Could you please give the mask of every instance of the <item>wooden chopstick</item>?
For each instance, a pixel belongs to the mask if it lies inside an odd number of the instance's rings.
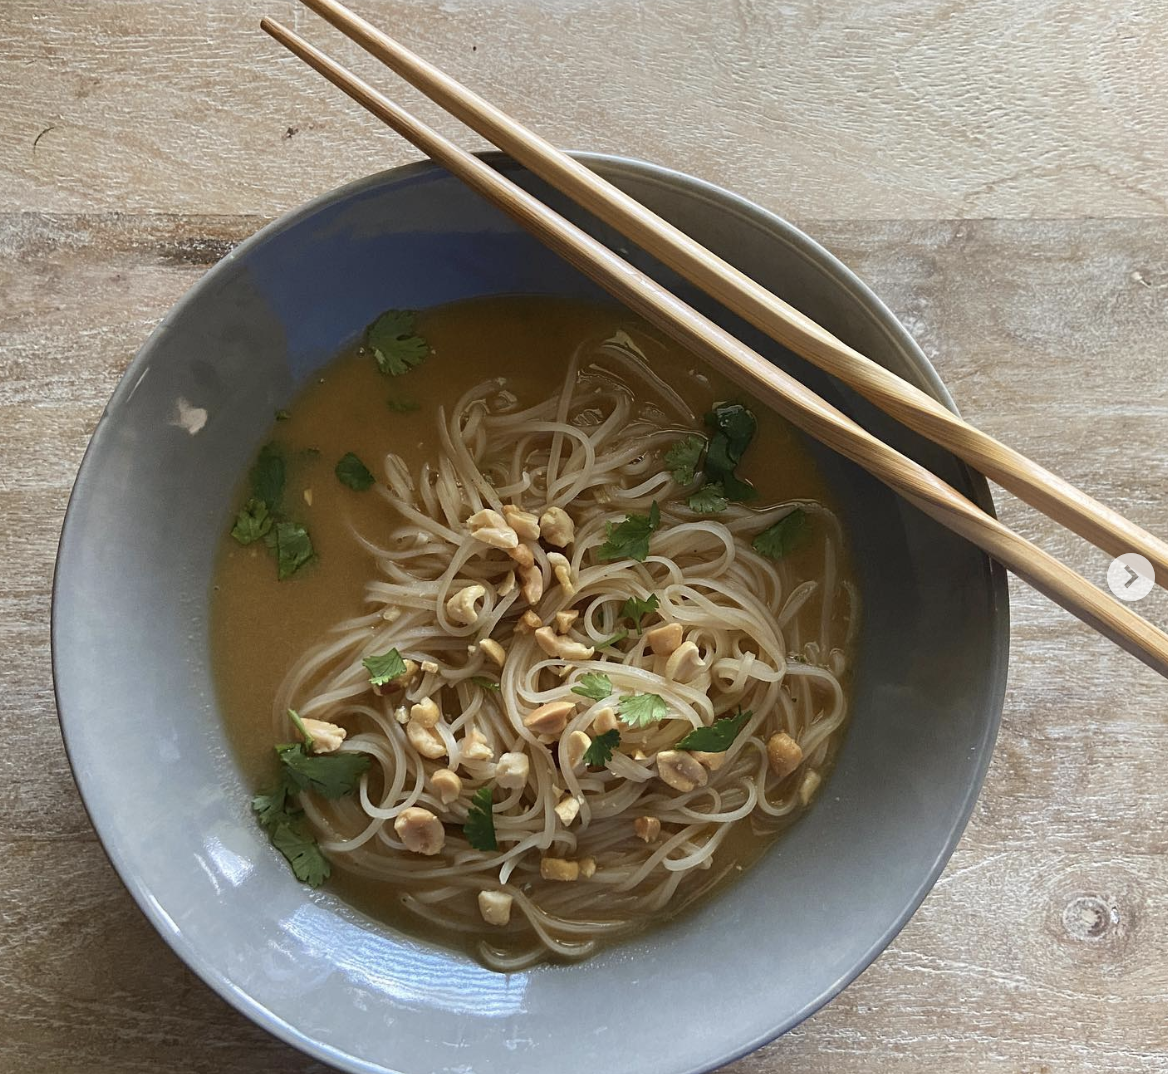
[[[964,421],[927,394],[837,339],[834,335],[665,220],[335,0],[301,1],[479,134],[762,331],[843,382],[913,430],[940,445],[1039,510],[1113,556],[1136,550],[1152,563],[1158,584],[1168,587],[1168,544],[1014,449]]]
[[[386,124],[533,233],[539,239],[621,301],[747,389],[787,420],[867,470],[931,517],[973,542],[1024,580],[1164,676],[1168,677],[1168,635],[984,512],[934,474],[876,438],[802,384],[677,298],[649,277],[473,155],[460,149],[278,22],[264,18],[260,24],[266,32]]]

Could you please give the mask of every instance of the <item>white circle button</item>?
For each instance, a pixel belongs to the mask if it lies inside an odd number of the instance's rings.
[[[1137,601],[1148,595],[1156,581],[1153,567],[1147,558],[1136,552],[1130,552],[1122,555],[1112,561],[1107,572],[1107,583],[1114,595],[1124,601]]]

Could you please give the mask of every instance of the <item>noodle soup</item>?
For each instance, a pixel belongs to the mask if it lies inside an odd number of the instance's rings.
[[[211,640],[227,727],[256,786],[256,816],[302,881],[329,884],[357,906],[407,929],[465,947],[490,967],[509,970],[549,958],[571,959],[676,913],[742,870],[818,793],[847,720],[847,668],[858,604],[830,494],[795,432],[622,309],[546,298],[514,297],[460,303],[414,316],[389,310],[282,413],[246,482],[217,569]]]

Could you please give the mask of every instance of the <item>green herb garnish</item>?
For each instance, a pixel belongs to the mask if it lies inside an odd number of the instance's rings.
[[[710,725],[694,729],[687,734],[675,745],[674,749],[708,752],[724,752],[733,742],[741,729],[752,716],[752,711],[740,711],[732,717],[720,718]]]
[[[602,767],[607,764],[616,748],[620,745],[620,734],[618,730],[613,728],[595,737],[582,756],[586,766]]]
[[[801,546],[808,537],[809,529],[809,518],[804,510],[796,508],[773,525],[757,535],[752,543],[753,549],[761,555],[772,560],[780,558]]]
[[[618,710],[621,719],[632,727],[645,728],[665,717],[669,711],[667,703],[657,694],[638,694],[624,697],[619,703]]]
[[[607,638],[596,643],[596,648],[601,649],[615,646],[625,639],[629,636],[628,630],[622,628]]]
[[[757,423],[753,414],[741,404],[722,404],[705,415],[705,423],[715,431],[708,444],[703,469],[706,482],[720,484],[722,493],[730,501],[744,501],[753,499],[758,495],[752,485],[736,477],[735,470],[756,433]]]
[[[659,606],[659,598],[655,595],[650,595],[645,601],[635,597],[630,597],[624,603],[621,610],[621,618],[626,618],[632,621],[637,632],[641,633],[641,626],[644,616],[657,610]]]
[[[291,416],[290,412],[286,409],[279,409],[275,411],[275,420],[279,422],[289,420]]]
[[[339,798],[355,789],[360,775],[369,768],[370,760],[366,754],[349,752],[316,755],[309,752],[305,743],[286,743],[274,747],[284,767],[283,775],[289,790],[300,791],[311,790],[329,799]]]
[[[649,555],[649,536],[660,526],[660,513],[657,501],[652,501],[649,516],[629,515],[620,524],[606,523],[606,540],[597,550],[597,558],[602,561],[609,561],[628,558],[643,562]]]
[[[307,531],[303,526],[290,522],[278,522],[274,528],[275,541],[278,569],[278,580],[285,580],[315,557],[315,552]]]
[[[372,352],[382,373],[392,376],[400,376],[421,363],[431,352],[427,342],[415,332],[417,316],[413,311],[401,310],[389,310],[382,314],[366,329],[365,344]]]
[[[251,804],[260,824],[267,832],[272,843],[288,860],[297,878],[315,888],[330,876],[331,868],[304,820],[303,811],[292,804],[291,796],[299,791],[312,790],[328,798],[336,798],[349,793],[356,787],[359,775],[369,767],[369,757],[363,754],[349,753],[314,756],[309,753],[310,735],[305,743],[283,744],[275,748],[281,763],[279,779],[274,790],[254,796]],[[304,734],[303,724],[291,709],[289,713]]]
[[[612,695],[613,691],[611,680],[606,674],[590,672],[581,676],[577,684],[571,688],[571,692],[594,701],[601,701]]]
[[[493,817],[493,808],[492,787],[488,784],[479,788],[472,797],[472,802],[468,809],[467,819],[463,827],[463,832],[472,848],[482,851],[494,851],[498,849]]]
[[[384,685],[404,674],[406,670],[405,663],[397,648],[392,648],[385,653],[368,657],[363,659],[362,663],[369,673],[371,685],[379,686]]]
[[[286,475],[286,468],[283,450],[274,442],[270,442],[262,447],[249,474],[253,497],[265,503],[272,512],[277,511],[284,492]]]
[[[679,485],[688,485],[693,482],[702,454],[706,447],[706,440],[699,435],[693,434],[675,443],[665,455],[664,460],[674,479]]]
[[[351,489],[358,491],[365,491],[374,484],[374,476],[358,456],[351,452],[347,452],[336,464],[334,471],[339,481]]]
[[[239,512],[230,535],[242,545],[248,545],[265,536],[271,529],[273,521],[266,502],[252,497]]]
[[[714,482],[703,486],[688,497],[687,503],[691,510],[701,514],[715,514],[726,510],[729,501],[723,494],[723,489],[720,483]]]
[[[414,400],[404,397],[390,397],[387,401],[387,405],[392,412],[399,413],[409,413],[414,412],[420,409],[420,404]]]
[[[485,676],[472,676],[470,679],[471,682],[480,687],[489,691],[500,691],[502,687],[500,683]]]
[[[314,750],[314,739],[307,729],[303,721],[297,712],[289,708],[286,712],[302,736],[306,750],[311,754]]]

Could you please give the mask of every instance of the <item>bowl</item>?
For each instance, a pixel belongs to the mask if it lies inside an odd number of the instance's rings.
[[[915,511],[862,471],[822,449],[815,456],[842,501],[865,604],[854,682],[853,719],[833,773],[814,807],[740,881],[692,912],[574,966],[548,965],[505,975],[366,919],[331,894],[298,884],[252,819],[244,780],[223,735],[209,663],[208,600],[217,539],[229,522],[232,493],[274,411],[385,306],[420,307],[491,293],[595,294],[593,286],[442,170],[419,163],[362,179],[290,213],[230,253],[174,307],[131,363],[97,428],[76,482],[60,542],[53,602],[53,658],[59,715],[71,764],[92,822],[115,868],[140,907],[179,956],[229,1003],[290,1044],[345,1071],[444,1071],[674,1074],[710,1070],[782,1034],[832,998],[887,946],[935,882],[968,820],[992,751],[1006,679],[1008,615],[1004,574],[979,551]],[[864,352],[952,407],[952,402],[921,351],[878,299],[824,249],[783,220],[717,187],[650,164],[582,153],[587,164]],[[629,257],[881,436],[992,511],[986,484],[952,457],[901,428],[635,251]],[[624,243],[504,157],[486,156],[495,166],[624,253]]]

